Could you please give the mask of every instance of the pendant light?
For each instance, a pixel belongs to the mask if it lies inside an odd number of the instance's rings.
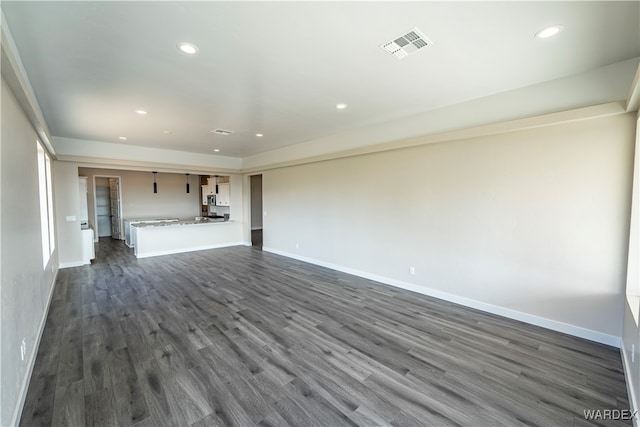
[[[215,194],[218,194],[219,190],[218,189],[218,175],[215,175]]]
[[[185,174],[186,176],[186,192],[187,194],[190,193],[189,176],[191,174],[187,173]]]
[[[153,186],[153,193],[157,193],[158,192],[157,188],[157,184],[156,179],[157,171],[152,171],[154,179]]]

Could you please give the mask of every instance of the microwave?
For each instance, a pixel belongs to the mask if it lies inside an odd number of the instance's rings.
[[[210,206],[215,206],[216,204],[216,195],[208,195],[207,198],[207,204]]]

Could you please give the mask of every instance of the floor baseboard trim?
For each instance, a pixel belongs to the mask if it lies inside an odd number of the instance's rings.
[[[58,268],[61,269],[77,267],[85,265],[86,264],[82,261],[76,261],[74,262],[60,263]]]
[[[479,301],[394,279],[343,266],[305,257],[304,256],[264,246],[263,251],[310,263],[360,277],[372,280],[403,289],[444,300],[504,317],[542,327],[548,329],[619,348],[621,344],[620,337],[611,335],[550,319]]]
[[[23,379],[23,382],[21,386],[19,402],[12,416],[11,426],[18,426],[20,419],[23,410],[27,395],[28,389],[35,364],[40,344],[48,316],[55,287],[59,269],[55,271],[51,284],[47,301],[47,305],[40,322],[37,338],[37,341],[31,354],[28,363],[29,367],[27,373]]]

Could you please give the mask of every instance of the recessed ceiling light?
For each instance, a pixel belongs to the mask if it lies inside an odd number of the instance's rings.
[[[183,43],[178,44],[178,49],[184,53],[189,54],[195,54],[199,51],[198,47],[193,44],[185,42],[181,42]]]
[[[137,110],[135,111],[137,114],[144,115],[148,114],[147,111],[141,110]]]
[[[257,132],[256,137],[263,137],[264,135],[260,133],[258,133]]]
[[[552,25],[554,26],[547,27],[535,33],[534,37],[540,39],[545,39],[553,36],[557,34],[563,29],[563,25]]]
[[[346,104],[340,103],[342,104],[337,104],[336,107],[338,109],[345,109],[347,106],[347,104]]]
[[[119,139],[122,140],[127,140],[127,137],[123,136],[120,136]]]
[[[173,132],[169,130],[165,130],[161,133],[166,134],[170,134]]]
[[[214,152],[218,152],[221,150],[219,149],[214,149]]]

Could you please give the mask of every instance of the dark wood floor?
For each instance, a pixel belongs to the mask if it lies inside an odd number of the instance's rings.
[[[620,355],[616,349],[462,307],[456,305],[246,247],[236,247],[137,260],[123,242],[101,239],[94,265],[60,270],[20,425],[252,426],[287,425],[301,426],[380,425],[409,426],[436,425],[542,425],[559,426],[586,425],[584,409],[629,409]],[[630,422],[600,422],[604,425],[630,425]]]

